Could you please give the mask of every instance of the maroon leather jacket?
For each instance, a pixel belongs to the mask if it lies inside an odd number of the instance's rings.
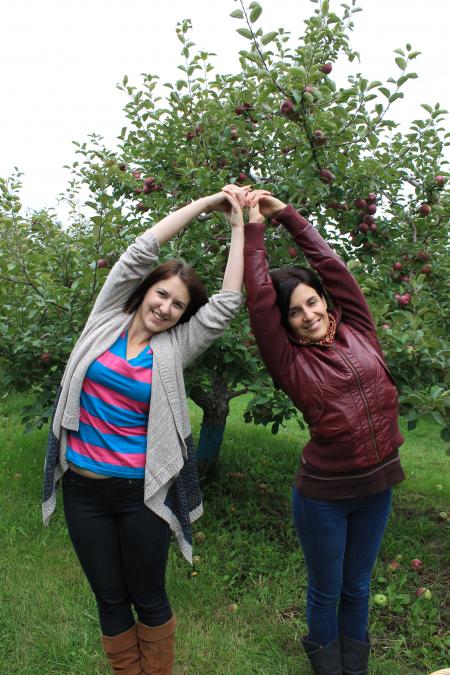
[[[376,334],[376,328],[366,301],[357,283],[344,264],[310,223],[299,215],[292,206],[288,206],[277,215],[277,220],[285,226],[301,249],[312,266],[319,274],[336,307],[333,313],[338,324],[332,346],[302,345],[282,325],[280,312],[276,303],[276,294],[269,275],[264,243],[264,224],[250,224],[246,226],[245,245],[245,281],[251,325],[263,360],[270,374],[302,413],[308,425],[311,438],[302,451],[307,463],[325,471],[344,472],[374,465],[386,458],[402,444],[403,440],[398,427],[398,400],[396,387],[388,370]]]

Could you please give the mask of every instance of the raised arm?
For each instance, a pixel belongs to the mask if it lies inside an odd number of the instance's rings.
[[[217,210],[230,211],[231,207],[227,197],[223,192],[221,192],[196,200],[172,213],[167,216],[147,230],[135,240],[121,256],[110,272],[97,298],[90,316],[102,312],[121,309],[130,294],[149,273],[158,261],[160,247],[172,238],[203,212]]]
[[[343,320],[352,325],[359,331],[376,333],[376,327],[366,300],[357,282],[340,257],[336,254],[311,223],[297,213],[291,205],[287,206],[273,197],[255,192],[253,199],[259,203],[262,212],[269,217],[273,217],[285,226],[301,249],[310,264],[319,274],[325,287],[336,304],[340,305]]]
[[[241,291],[243,282],[244,266],[243,250],[244,246],[244,225],[241,204],[244,200],[247,190],[230,185],[223,188],[222,192],[228,204],[223,207],[227,221],[231,226],[231,238],[229,252],[221,291],[212,296],[207,304],[201,307],[189,322],[176,326],[173,330],[177,338],[182,356],[183,366],[188,365],[211,345],[214,340],[220,336],[236,314],[242,302],[242,296]]]
[[[295,355],[293,346],[290,342],[286,331],[281,322],[281,315],[276,302],[276,293],[269,272],[264,241],[265,223],[256,201],[254,206],[249,202],[250,209],[249,216],[250,222],[245,228],[244,265],[244,278],[247,296],[247,303],[252,329],[263,360],[270,374],[289,395],[289,381]]]

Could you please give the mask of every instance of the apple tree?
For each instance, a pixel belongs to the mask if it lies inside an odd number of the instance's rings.
[[[146,74],[138,87],[124,78],[119,87],[125,94],[127,125],[120,131],[118,150],[109,150],[98,135],[76,145],[78,154],[66,198],[74,207],[70,224],[63,229],[47,213],[21,219],[17,211],[5,209],[7,227],[1,232],[0,243],[14,253],[11,270],[1,269],[17,299],[13,307],[15,326],[20,326],[19,307],[23,305],[22,320],[34,307],[43,324],[50,323],[51,346],[35,343],[34,354],[50,352],[56,374],[87,313],[89,304],[108,268],[136,234],[174,208],[232,182],[272,190],[279,198],[296,206],[332,244],[361,283],[379,327],[379,337],[401,394],[401,411],[412,428],[420,417],[430,414],[448,435],[446,379],[448,352],[445,321],[448,316],[448,257],[446,253],[449,209],[448,166],[444,153],[449,139],[442,126],[446,113],[438,104],[423,103],[424,114],[403,131],[394,116],[395,102],[404,97],[408,81],[417,77],[411,66],[420,53],[407,44],[393,55],[393,76],[386,81],[369,81],[354,67],[359,58],[350,41],[356,7],[354,1],[333,12],[328,1],[314,2],[314,9],[299,38],[280,28],[264,32],[260,24],[263,8],[256,2],[240,3],[232,13],[243,42],[238,73],[218,74],[213,65],[213,55],[194,47],[189,19],[176,26],[182,54],[179,79],[161,84],[156,74]],[[270,425],[274,434],[285,419],[297,414],[290,403],[273,385],[259,361],[244,309],[229,331],[205,355],[188,377],[189,394],[204,413],[198,452],[201,461],[212,463],[218,454],[231,398],[247,390],[253,393],[244,419]],[[202,217],[166,246],[163,256],[184,257],[198,270],[211,293],[218,288],[225,263],[229,231],[220,215]],[[272,267],[302,261],[301,253],[277,224],[267,229],[267,247]],[[1,358],[10,365],[25,346],[5,327],[0,342]],[[31,269],[21,267],[19,249],[8,240],[21,224],[27,244],[23,255]],[[346,61],[354,71],[342,87],[333,78]],[[86,217],[76,214],[78,191],[88,192]],[[33,371],[26,359],[16,372],[28,383]],[[35,270],[44,299],[24,280]],[[28,233],[34,217],[44,221],[40,235]],[[35,341],[48,331],[29,329]],[[35,386],[46,388],[45,379]]]

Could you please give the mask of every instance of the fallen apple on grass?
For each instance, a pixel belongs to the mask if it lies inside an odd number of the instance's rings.
[[[388,602],[388,598],[384,594],[378,593],[373,596],[373,603],[378,607],[383,608],[387,606]]]

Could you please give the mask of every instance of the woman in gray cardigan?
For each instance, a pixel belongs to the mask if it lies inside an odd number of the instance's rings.
[[[52,422],[45,468],[43,515],[46,524],[55,507],[57,483],[61,479],[65,514],[71,540],[97,601],[104,649],[114,673],[138,674],[147,673],[169,674],[173,670],[175,621],[165,590],[165,573],[171,530],[187,560],[192,558],[191,523],[203,513],[182,370],[221,335],[241,305],[244,236],[242,213],[238,199],[245,195],[245,189],[228,186],[219,193],[195,201],[164,218],[137,238],[113,267],[95,303],[85,327],[72,352],[64,373]],[[221,290],[208,300],[205,290],[192,268],[177,260],[156,267],[160,247],[203,212],[222,210],[232,227],[230,250]],[[136,625],[132,607],[139,618]]]

